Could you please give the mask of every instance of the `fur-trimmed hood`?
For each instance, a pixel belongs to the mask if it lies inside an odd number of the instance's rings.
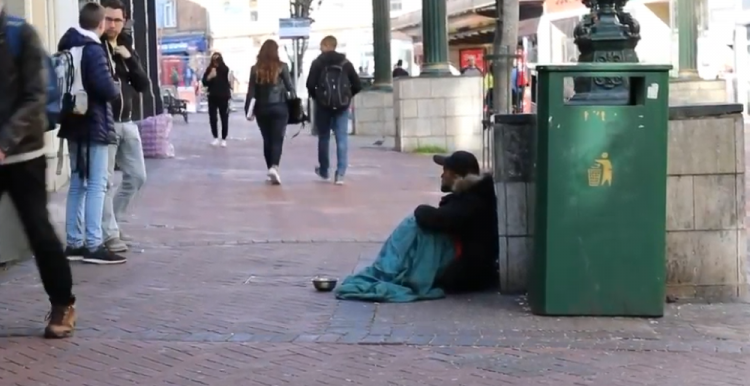
[[[494,193],[494,184],[492,175],[489,173],[483,173],[481,174],[469,174],[464,177],[461,177],[456,180],[453,185],[452,190],[453,193],[464,193],[469,191],[476,186],[481,185],[489,184],[489,186],[493,188]]]

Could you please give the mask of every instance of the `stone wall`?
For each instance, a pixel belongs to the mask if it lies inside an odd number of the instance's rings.
[[[396,151],[409,152],[425,147],[440,147],[448,151],[465,150],[480,154],[482,149],[482,118],[483,100],[482,77],[469,77],[451,76],[430,78],[424,77],[400,78],[394,79],[394,110]]]
[[[363,91],[354,97],[354,134],[366,136],[394,137],[396,133],[395,126],[393,102],[393,93],[385,91]]]
[[[667,190],[667,294],[682,299],[698,298],[706,300],[719,301],[745,296],[747,292],[747,254],[745,220],[746,215],[745,190],[745,160],[744,127],[741,105],[673,107],[670,112]]]
[[[745,162],[744,127],[741,105],[732,104],[671,107],[668,134],[667,211],[665,263],[667,270],[667,295],[681,299],[698,299],[712,301],[725,301],[748,296],[748,254],[746,242]],[[524,179],[525,173],[516,173],[516,180],[506,178],[497,180],[499,233],[501,245],[500,266],[501,290],[511,293],[524,292],[526,288],[526,279],[533,252],[528,241],[532,233],[534,208],[533,181]],[[515,148],[514,152],[497,155],[500,144],[495,146],[496,177],[508,172],[497,169],[499,156],[508,166],[510,156],[524,156],[513,161],[520,166],[531,161],[531,152],[519,148],[528,147],[525,135],[503,135],[505,147]]]
[[[725,80],[687,80],[675,79],[670,81],[669,100],[669,106],[675,106],[718,103],[726,103],[730,102],[727,90],[727,85]]]

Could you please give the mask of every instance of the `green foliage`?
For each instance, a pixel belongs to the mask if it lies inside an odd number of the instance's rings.
[[[427,145],[423,146],[419,146],[413,150],[414,153],[423,154],[443,154],[448,153],[447,149],[444,148],[439,146],[431,145]]]

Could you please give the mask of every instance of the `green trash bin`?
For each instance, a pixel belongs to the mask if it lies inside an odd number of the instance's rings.
[[[529,283],[529,303],[533,313],[543,315],[598,316],[663,316],[665,297],[665,248],[666,192],[669,65],[615,64],[591,64],[570,65],[538,65],[538,131],[534,145],[536,193],[535,200],[534,250]],[[577,76],[597,84],[612,85],[624,79],[629,83],[629,92],[621,86],[617,99],[600,98],[604,93],[589,94],[588,98],[566,100],[564,94],[572,92],[572,80]]]

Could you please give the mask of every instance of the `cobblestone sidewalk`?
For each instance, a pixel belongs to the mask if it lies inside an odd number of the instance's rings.
[[[746,304],[708,305],[670,305],[663,319],[543,318],[529,315],[522,298],[483,294],[405,305],[338,302],[331,295],[312,291],[309,280],[317,274],[341,277],[368,263],[393,226],[419,202],[437,202],[438,172],[427,157],[399,154],[371,147],[371,141],[352,138],[347,186],[341,187],[316,181],[312,172],[315,156],[315,141],[305,133],[287,143],[282,168],[283,186],[265,186],[260,140],[252,126],[233,117],[229,148],[212,148],[205,119],[196,114],[193,124],[175,123],[176,159],[149,161],[149,182],[123,229],[137,241],[127,264],[119,267],[73,266],[81,320],[75,339],[49,342],[38,338],[46,310],[43,291],[31,262],[0,275],[0,385],[143,386],[394,385],[711,385],[748,385],[750,377],[750,307]]]

